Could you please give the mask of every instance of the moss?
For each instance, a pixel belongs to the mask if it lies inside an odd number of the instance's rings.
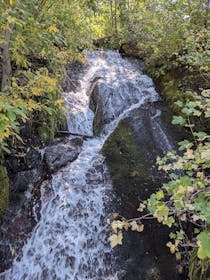
[[[4,213],[7,207],[9,200],[9,179],[5,171],[3,166],[1,164],[0,166],[0,198],[0,216]]]
[[[45,143],[47,143],[47,144],[52,142],[54,138],[55,134],[55,132],[53,128],[52,127],[48,128],[49,127],[40,126],[38,129],[38,134],[41,140]]]
[[[149,164],[142,149],[140,148],[138,143],[130,127],[125,122],[121,122],[117,128],[110,136],[106,142],[103,148],[103,153],[106,157],[107,162],[109,167],[113,183],[115,190],[121,198],[123,202],[126,206],[125,209],[129,208],[135,211],[138,204],[138,197],[147,198],[148,195],[145,190],[146,189],[150,188],[151,184],[149,180],[150,174]]]

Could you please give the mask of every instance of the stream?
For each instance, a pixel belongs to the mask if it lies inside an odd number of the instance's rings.
[[[14,261],[12,267],[0,275],[0,280],[33,280],[38,279],[83,280],[87,279],[92,280],[109,280],[126,279],[130,280],[147,279],[170,279],[166,277],[158,278],[123,276],[122,270],[117,251],[111,249],[108,239],[110,232],[106,224],[107,217],[116,210],[120,201],[113,187],[112,180],[105,156],[101,151],[104,145],[121,121],[132,116],[133,112],[160,101],[159,96],[155,89],[151,78],[141,73],[137,64],[122,58],[118,52],[110,51],[94,51],[86,54],[88,67],[80,77],[80,85],[75,91],[65,92],[63,96],[68,107],[67,117],[68,121],[68,130],[72,133],[86,136],[81,152],[77,159],[54,174],[47,187],[43,187],[41,191],[41,217],[23,248],[21,256]],[[173,148],[173,144],[158,119],[161,113],[160,109],[153,108],[150,118],[155,135],[157,151],[164,152]],[[138,123],[137,119],[129,122]]]

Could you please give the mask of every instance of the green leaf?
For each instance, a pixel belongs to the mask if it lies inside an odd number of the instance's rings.
[[[175,239],[176,238],[176,234],[172,232],[169,234],[170,239]]]
[[[164,198],[164,194],[163,191],[158,191],[156,194],[157,201],[158,200],[162,200],[160,199]]]
[[[206,231],[201,232],[197,237],[198,251],[198,257],[201,259],[210,258],[210,233]]]
[[[179,145],[179,150],[182,151],[188,148],[188,149],[192,147],[193,147],[194,144],[188,141],[188,140],[184,140],[178,143]]]
[[[190,116],[194,111],[194,109],[192,108],[184,108],[180,111],[182,111],[182,113],[186,114],[184,115]]]
[[[206,111],[208,112],[205,112],[205,118],[210,118],[210,111]]]
[[[169,218],[163,221],[163,224],[169,226],[167,227],[171,228],[175,221],[173,217],[169,217]]]
[[[194,117],[195,116],[201,116],[202,113],[200,112],[202,111],[196,110],[193,112]]]
[[[183,102],[179,100],[174,103],[179,107],[183,107]]]
[[[172,122],[172,124],[177,125],[184,125],[186,123],[185,119],[181,116],[174,116]]]
[[[206,136],[208,135],[204,132],[194,132],[193,135],[199,139],[201,140],[202,139]]]

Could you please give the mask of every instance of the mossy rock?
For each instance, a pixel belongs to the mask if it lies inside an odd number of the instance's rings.
[[[1,164],[0,167],[0,199],[0,215],[1,217],[4,213],[7,207],[9,200],[9,179],[5,171],[3,166]]]
[[[147,198],[147,195],[145,191],[146,186],[148,182],[151,183],[149,179],[150,177],[150,171],[148,162],[143,152],[140,148],[138,143],[131,129],[126,122],[122,121],[118,126],[116,130],[112,133],[105,143],[103,149],[103,153],[106,157],[106,160],[109,167],[115,191],[121,199],[126,209],[130,208],[131,212],[130,215],[133,215],[132,211],[136,212],[137,207],[139,203],[138,197]]]
[[[148,167],[145,161],[144,156],[141,151],[131,129],[125,122],[121,122],[117,129],[114,131],[108,139],[103,148],[103,153],[105,154],[113,176],[114,182],[116,178],[117,183],[119,183],[117,179],[118,175],[129,178],[129,177],[133,178],[140,177],[140,172],[142,178],[142,173],[146,176],[148,176]],[[143,166],[144,167],[143,173],[142,171]]]
[[[120,51],[126,55],[127,56],[139,58],[142,55],[140,49],[139,50],[137,42],[133,39],[134,40],[131,40],[121,45]]]

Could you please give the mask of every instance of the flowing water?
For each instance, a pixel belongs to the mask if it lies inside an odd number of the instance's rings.
[[[80,81],[80,86],[76,92],[64,93],[64,99],[69,106],[68,115],[68,128],[70,132],[93,137],[84,141],[82,151],[76,160],[55,174],[48,186],[42,189],[42,198],[41,218],[23,248],[21,257],[15,260],[11,269],[0,275],[0,279],[16,280],[23,279],[31,280],[36,279],[65,279],[80,280],[87,279],[91,280],[118,279],[116,272],[118,268],[113,253],[107,240],[109,233],[106,224],[106,217],[111,211],[110,206],[114,197],[110,178],[101,151],[103,144],[116,127],[120,120],[128,116],[129,112],[147,102],[156,102],[159,98],[155,90],[151,79],[139,71],[135,65],[124,59],[116,52],[108,51],[97,51],[86,54],[88,66]],[[94,112],[89,108],[90,98],[90,87],[96,77],[102,85],[103,93],[107,105],[103,107],[106,117],[106,121],[99,136],[93,136],[93,126]]]

